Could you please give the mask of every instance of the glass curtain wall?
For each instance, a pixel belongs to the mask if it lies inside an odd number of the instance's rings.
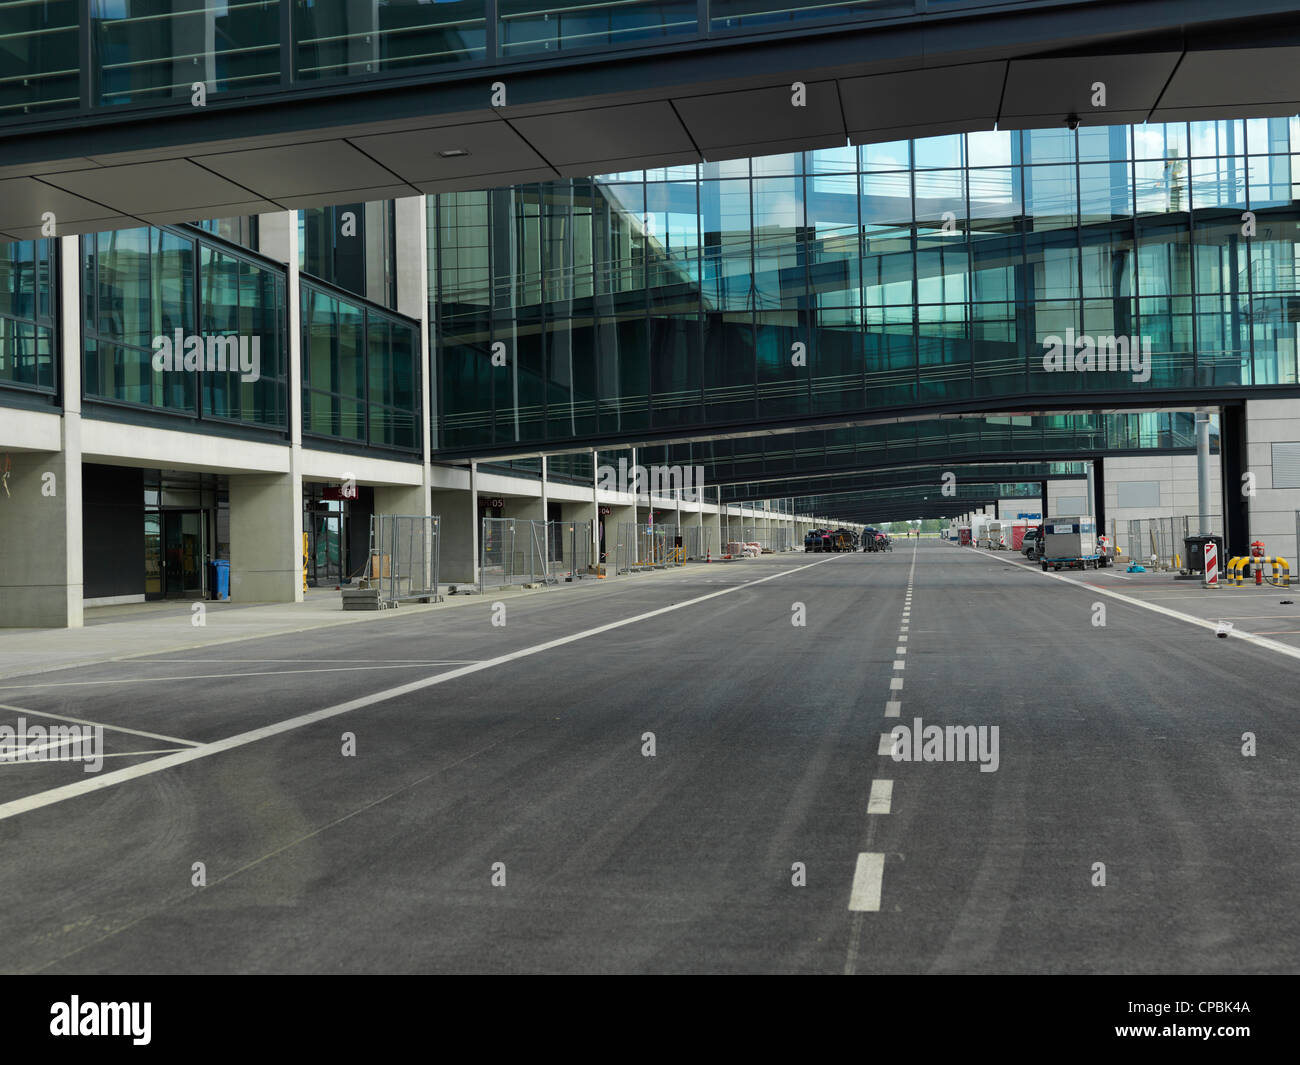
[[[761,425],[779,421],[1046,395],[1148,394],[1297,383],[1298,261],[1300,249],[1300,120],[1293,118],[965,134],[429,197],[431,316],[439,335],[437,440],[445,449],[582,440],[596,434]],[[1112,338],[1144,354],[1125,369],[1097,363],[1062,373],[1044,366],[1047,337]]]
[[[143,227],[84,236],[81,240],[83,286],[83,392],[87,399],[287,432],[287,386],[286,279],[280,269],[183,230]],[[171,354],[170,368],[162,357]]]
[[[303,434],[416,452],[422,449],[419,410],[419,326],[415,323],[305,279],[301,283],[301,337]]]
[[[54,281],[53,255],[55,242],[51,240],[0,243],[0,387],[13,387],[54,394],[58,382],[55,362]]]

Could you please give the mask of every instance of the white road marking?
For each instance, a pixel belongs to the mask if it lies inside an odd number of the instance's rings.
[[[1055,572],[1038,570],[1033,572],[1039,576],[1065,582],[1093,593],[1101,594],[1217,633],[1219,626],[1218,621],[1210,621],[1099,586],[1086,584]],[[1228,632],[1228,637],[1239,639],[1300,661],[1300,649],[1280,642],[1264,638],[1258,635],[1234,628]],[[1010,565],[1019,564],[994,556],[985,556]]]
[[[885,854],[881,853],[859,853],[849,903],[849,911],[879,912],[881,903],[882,884]]]
[[[40,689],[75,686],[97,686],[168,682],[172,683],[185,682],[197,679],[235,679],[247,677],[280,676],[336,672],[359,672],[363,671],[418,668],[422,663],[400,665],[329,667],[268,671],[253,671],[221,674],[170,676],[157,676],[65,682],[34,683],[28,684],[0,684],[0,690],[19,689]]]
[[[878,755],[882,757],[892,757],[894,746],[894,738],[892,733],[881,733],[878,751]]]
[[[867,810],[867,814],[889,814],[891,811],[893,780],[875,779],[872,783]]]
[[[834,556],[663,607],[414,681],[219,740],[153,759],[145,763],[33,794],[0,805],[0,820],[101,790],[320,722],[334,717],[422,690],[675,611],[846,557]]]
[[[908,641],[908,637],[904,635],[899,637],[899,642],[904,643]]]
[[[901,655],[905,655],[908,649],[904,646],[897,646],[894,654]]]
[[[50,718],[87,726],[100,727],[109,730],[191,747],[202,746],[198,742],[184,740],[179,738],[138,730],[42,711],[23,708],[6,704],[0,704],[0,709]]]
[[[896,670],[901,670],[905,669],[906,664],[904,660],[895,660],[892,667]]]
[[[886,702],[885,717],[898,717],[901,710],[901,701],[891,700]]]
[[[890,686],[891,690],[901,690],[903,686],[903,678],[899,677],[895,677],[891,679]]]

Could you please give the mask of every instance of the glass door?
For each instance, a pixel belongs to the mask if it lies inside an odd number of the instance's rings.
[[[170,598],[187,598],[200,597],[203,593],[203,564],[206,558],[205,527],[202,511],[166,511],[162,513],[163,541],[163,596]]]

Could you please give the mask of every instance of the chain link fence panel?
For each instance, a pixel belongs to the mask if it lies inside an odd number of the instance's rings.
[[[372,588],[378,588],[380,601],[385,605],[393,605],[402,601],[439,601],[439,516],[375,514],[371,516],[368,580]]]

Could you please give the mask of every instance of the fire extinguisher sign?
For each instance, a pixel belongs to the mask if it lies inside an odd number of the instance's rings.
[[[1219,561],[1217,551],[1217,546],[1212,540],[1204,544],[1204,584],[1208,587],[1219,587]]]

